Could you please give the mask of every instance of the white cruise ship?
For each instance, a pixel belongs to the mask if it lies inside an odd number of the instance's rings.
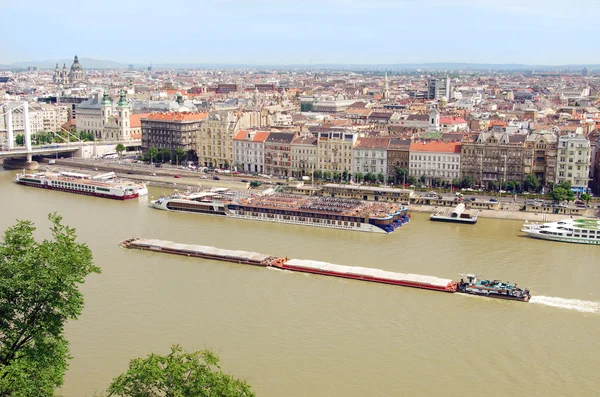
[[[573,243],[590,244],[600,245],[600,221],[595,219],[567,219],[561,221],[544,223],[540,224],[534,223],[525,223],[521,231],[532,237],[547,240]]]
[[[382,233],[390,233],[409,221],[408,209],[400,204],[377,202],[368,202],[351,199],[292,195],[279,193],[268,195],[250,194],[246,193],[239,195],[227,192],[218,193],[210,192],[201,192],[188,194],[176,194],[151,201],[151,207],[162,210],[214,215],[236,218],[340,229],[358,231]]]

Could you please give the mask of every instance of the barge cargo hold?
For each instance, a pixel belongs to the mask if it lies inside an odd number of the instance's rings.
[[[373,268],[339,265],[323,262],[308,260],[291,259],[272,265],[276,267],[287,270],[309,273],[381,283],[446,292],[456,292],[457,288],[457,283],[452,280],[423,275],[397,273]]]
[[[258,253],[238,250],[231,250],[221,249],[209,246],[182,244],[169,241],[154,239],[144,239],[135,238],[124,240],[120,245],[126,248],[145,250],[157,252],[210,259],[265,267],[274,265],[280,258]]]
[[[145,250],[186,256],[190,256],[266,267],[272,267],[285,270],[366,281],[452,293],[457,291],[457,284],[454,280],[422,275],[397,273],[379,269],[353,266],[346,266],[308,260],[282,258],[253,252],[220,249],[208,246],[181,244],[163,240],[134,238],[122,241],[121,245],[126,248]]]

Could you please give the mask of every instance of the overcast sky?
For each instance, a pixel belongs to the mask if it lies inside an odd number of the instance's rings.
[[[309,64],[335,63],[340,64],[375,64],[441,62],[512,63],[560,65],[582,63],[600,63],[599,26],[597,20],[600,9],[600,0],[565,1],[561,0],[260,0],[189,0],[158,1],[106,0],[96,1],[74,0],[38,0],[16,1],[4,0],[2,7],[0,31],[0,64],[23,61],[70,58],[74,55],[128,63],[189,63]]]

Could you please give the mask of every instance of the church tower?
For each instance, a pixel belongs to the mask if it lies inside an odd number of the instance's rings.
[[[436,109],[432,109],[429,115],[429,128],[434,129],[439,129],[440,123],[440,115],[438,110]]]
[[[120,135],[119,140],[130,140],[130,133],[131,129],[130,124],[130,112],[131,110],[126,98],[124,91],[121,91],[119,100],[117,104],[118,119],[118,123]]]
[[[112,101],[108,95],[107,92],[104,92],[101,102],[101,113],[104,126],[105,125],[112,114]]]
[[[390,97],[389,82],[387,72],[385,72],[384,83],[384,89],[382,95],[382,96],[384,100],[388,100]]]

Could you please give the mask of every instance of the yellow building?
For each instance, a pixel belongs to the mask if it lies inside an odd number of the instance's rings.
[[[337,172],[341,173],[344,171],[352,172],[353,147],[358,137],[358,133],[341,129],[339,130],[332,129],[332,130],[318,133],[317,150],[317,168],[323,172],[327,171],[332,173]]]
[[[233,138],[239,130],[238,119],[232,112],[224,112],[222,113],[215,113],[208,116],[201,127],[199,133],[197,150],[198,162],[199,166],[211,167],[225,169],[233,167],[234,161]]]

